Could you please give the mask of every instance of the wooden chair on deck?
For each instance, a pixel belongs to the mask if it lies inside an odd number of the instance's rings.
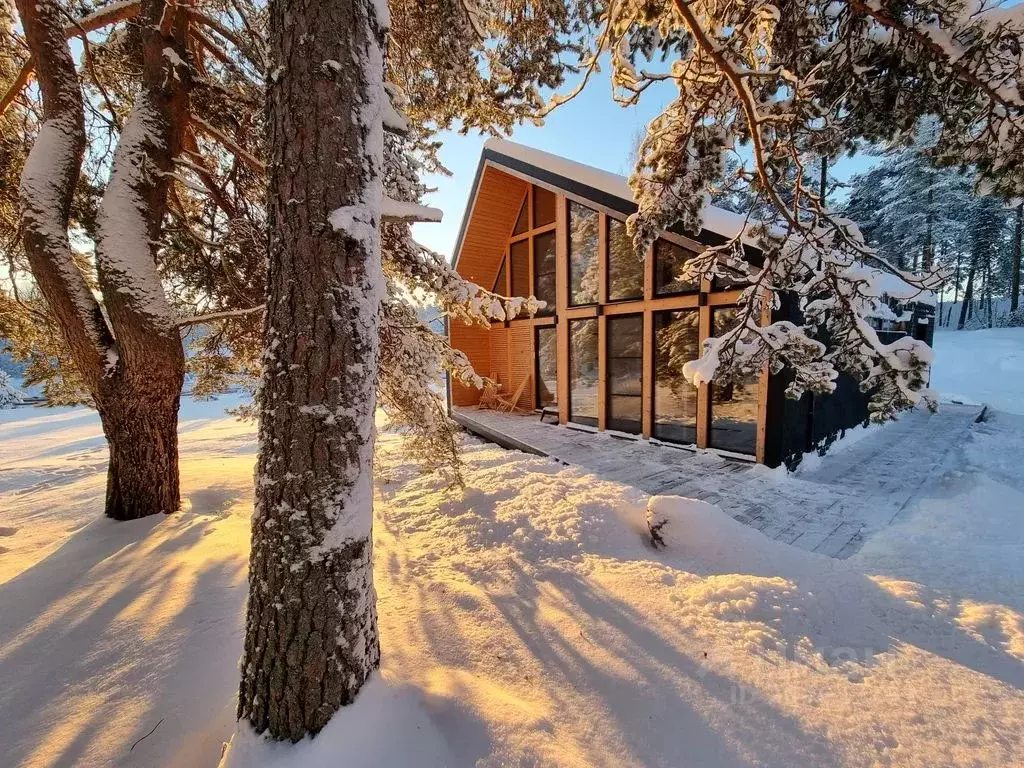
[[[478,408],[488,408],[493,409],[498,407],[498,398],[501,392],[502,386],[498,379],[497,375],[493,373],[488,377],[489,381],[485,384],[478,402]]]
[[[496,404],[495,409],[504,412],[509,412],[513,411],[521,398],[532,378],[532,375],[527,375],[522,381],[519,386],[512,395],[508,397],[504,397],[500,395],[495,395]]]

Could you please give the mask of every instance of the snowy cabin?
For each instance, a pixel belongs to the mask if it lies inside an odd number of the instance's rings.
[[[724,278],[687,285],[676,278],[684,261],[695,252],[733,236],[743,228],[744,216],[712,207],[705,212],[704,229],[696,235],[665,231],[644,260],[635,257],[623,222],[636,208],[626,178],[508,141],[490,139],[483,150],[455,249],[455,268],[466,279],[506,296],[535,296],[548,304],[540,313],[482,327],[452,323],[448,331],[452,345],[466,353],[477,372],[497,381],[518,412],[545,411],[560,424],[616,432],[723,452],[774,466],[797,463],[807,450],[823,450],[846,429],[867,421],[867,398],[852,379],[842,378],[835,395],[785,399],[786,371],[724,386],[693,387],[682,378],[681,363],[699,356],[703,339],[720,334],[734,322],[740,290]],[[481,391],[454,383],[449,387],[449,405],[457,410],[478,405]],[[771,319],[793,319],[793,302],[784,302]]]

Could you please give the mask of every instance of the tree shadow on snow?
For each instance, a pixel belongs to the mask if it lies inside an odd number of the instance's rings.
[[[214,516],[181,513],[122,523],[101,519],[87,525],[41,561],[0,587],[0,729],[8,764],[38,761],[55,765],[98,764],[152,765],[173,755],[179,765],[216,761],[220,741],[229,735],[234,722],[233,693],[237,684],[237,657],[241,642],[239,617],[245,601],[245,548],[197,552],[197,545],[218,521]],[[132,751],[130,746],[163,719],[158,728]]]

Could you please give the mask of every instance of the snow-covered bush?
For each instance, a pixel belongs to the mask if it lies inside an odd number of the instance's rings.
[[[1018,309],[1002,315],[996,320],[996,327],[1024,327],[1024,310]]]
[[[7,408],[24,402],[24,395],[18,388],[14,387],[7,372],[0,369],[0,408]]]

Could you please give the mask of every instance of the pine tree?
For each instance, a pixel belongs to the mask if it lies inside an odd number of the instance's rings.
[[[533,19],[533,30],[523,35],[521,5],[492,9],[489,17],[463,1],[435,6],[391,3],[391,20],[381,18],[382,4],[366,0],[276,0],[271,5],[269,124],[271,256],[259,406],[261,417],[248,610],[238,712],[245,723],[275,739],[297,740],[320,731],[339,707],[352,701],[379,659],[372,577],[372,463],[375,405],[379,400],[393,421],[411,429],[413,451],[458,473],[456,432],[434,387],[442,367],[476,387],[484,383],[461,352],[452,349],[419,318],[407,298],[411,291],[427,292],[452,321],[483,324],[538,310],[533,297],[501,297],[465,280],[440,256],[414,242],[409,229],[412,221],[439,219],[440,212],[422,206],[421,168],[435,166],[430,130],[461,116],[467,125],[496,129],[537,108],[540,82],[556,83],[563,66],[549,58],[575,22],[558,7]],[[383,54],[401,34],[421,35],[426,28],[445,33],[423,40],[415,65]],[[431,85],[425,65],[439,72],[445,64],[466,67],[466,77]],[[525,62],[516,70],[500,65],[502,56]],[[537,24],[552,31],[552,37],[537,34]],[[485,45],[485,30],[499,38]]]
[[[600,46],[585,65],[581,88],[595,72],[602,53],[610,50],[615,97],[626,106],[636,104],[653,84],[670,80],[679,94],[651,123],[630,182],[639,207],[631,222],[637,252],[643,252],[661,230],[680,224],[691,233],[700,231],[706,201],[725,172],[724,158],[741,143],[750,146],[752,160],[741,170],[753,190],[771,206],[770,216],[687,264],[690,274],[709,273],[720,263],[749,275],[738,326],[706,345],[702,359],[685,367],[688,378],[695,383],[788,366],[796,373],[788,394],[797,398],[804,390],[831,392],[839,370],[853,374],[871,395],[872,417],[882,421],[919,402],[936,405],[926,386],[931,350],[911,338],[884,344],[865,319],[884,289],[865,264],[899,275],[915,293],[940,287],[942,274],[908,275],[864,243],[856,223],[823,205],[816,180],[807,183],[807,168],[857,148],[859,141],[894,147],[913,145],[926,115],[935,129],[931,157],[936,166],[967,166],[992,195],[1007,199],[1024,193],[1024,168],[1017,160],[1024,150],[1024,100],[1021,96],[1023,8],[988,5],[964,14],[960,0],[880,5],[855,0],[837,5],[795,0],[783,6],[764,0],[743,3],[678,0],[659,6],[628,0],[602,8]],[[781,291],[795,291],[806,303],[802,324],[760,322],[764,299]],[[745,269],[745,240],[757,240],[764,266]],[[551,102],[552,109],[568,97],[560,96]]]

